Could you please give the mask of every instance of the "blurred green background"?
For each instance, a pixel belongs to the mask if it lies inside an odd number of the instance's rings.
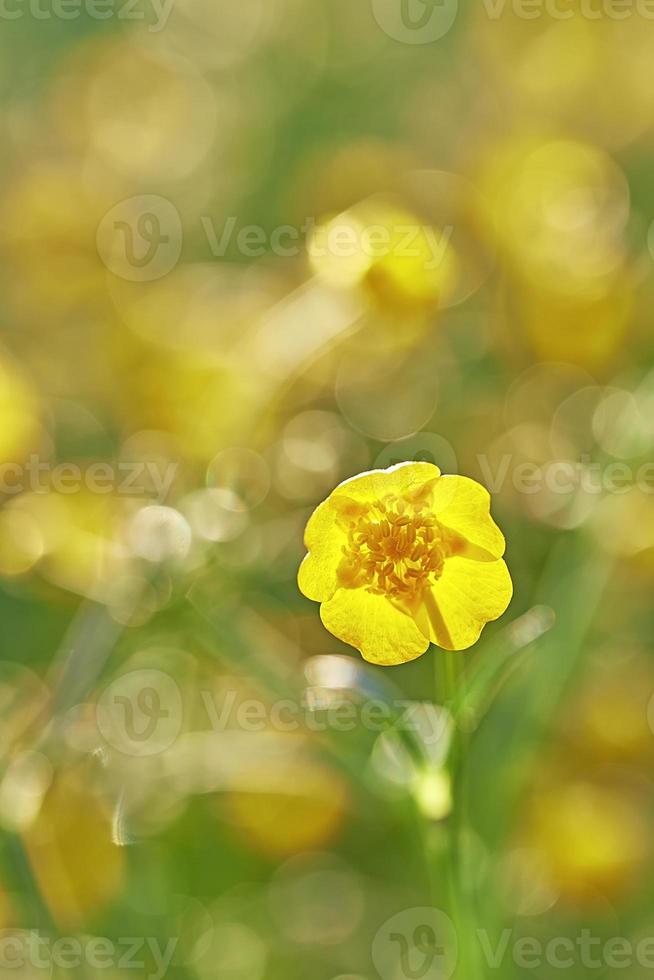
[[[652,870],[654,467],[652,84],[654,25],[646,3],[407,3],[397,0],[97,1],[7,0],[0,11],[0,301],[2,336],[0,351],[0,971],[3,976],[138,976],[236,980],[421,980],[620,975],[636,980],[654,969]],[[401,668],[373,668],[326,632],[295,582],[308,515],[340,481],[366,470],[414,458],[472,477],[489,488],[515,586],[513,605],[460,660],[457,691],[449,689],[438,649]],[[446,914],[453,937],[425,909]]]

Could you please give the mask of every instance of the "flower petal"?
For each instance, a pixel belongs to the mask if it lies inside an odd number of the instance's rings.
[[[486,488],[472,479],[459,476],[443,476],[435,486],[432,499],[435,515],[440,523],[464,537],[469,543],[487,552],[489,557],[496,559],[501,558],[506,548],[504,536],[493,520],[490,514],[490,495]]]
[[[321,619],[326,628],[341,640],[358,649],[366,661],[385,666],[401,664],[417,658],[427,650],[429,641],[416,624],[412,616],[398,609],[386,597],[368,592],[364,589],[339,589],[331,600],[321,605]]]
[[[484,626],[504,613],[513,595],[513,586],[505,561],[477,561],[468,558],[456,556],[446,560],[442,576],[431,589],[447,632],[430,618],[423,603],[418,616],[418,622],[431,641],[442,648],[452,650],[464,650],[476,643]]]
[[[433,464],[424,462],[401,463],[384,470],[375,470],[364,473],[343,482],[333,491],[333,496],[347,496],[358,502],[367,503],[376,501],[390,494],[402,495],[417,492],[428,483],[439,478],[440,470]]]
[[[342,548],[347,539],[337,520],[338,516],[338,508],[333,506],[331,497],[318,506],[310,518],[305,530],[304,541],[309,552],[305,557],[298,571],[298,585],[302,593],[311,600],[321,602],[331,599],[339,586],[337,578],[337,569],[343,557]]]

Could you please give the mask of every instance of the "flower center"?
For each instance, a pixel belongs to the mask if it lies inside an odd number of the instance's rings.
[[[445,559],[459,550],[459,539],[455,534],[445,528],[428,512],[425,501],[410,501],[398,496],[389,496],[366,508],[352,508],[351,512],[343,515],[348,538],[338,570],[339,583],[346,588],[366,587],[367,591],[407,600],[422,591],[441,576]]]

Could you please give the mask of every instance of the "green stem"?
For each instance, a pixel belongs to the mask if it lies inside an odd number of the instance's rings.
[[[465,891],[462,879],[462,836],[464,777],[465,756],[463,734],[460,729],[460,721],[455,707],[463,701],[461,688],[463,682],[461,653],[453,650],[454,644],[437,602],[431,590],[425,590],[424,603],[434,634],[448,649],[439,650],[435,653],[436,675],[436,700],[452,712],[452,740],[448,760],[448,767],[452,788],[452,811],[449,818],[449,846],[446,869],[449,898],[449,911],[459,938],[459,962],[456,975],[471,980],[476,969],[469,946],[469,934],[471,927],[468,915],[464,907]]]

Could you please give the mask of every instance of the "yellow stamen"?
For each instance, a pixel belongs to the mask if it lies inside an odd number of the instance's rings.
[[[445,559],[456,552],[457,542],[454,535],[441,526],[433,516],[424,513],[424,501],[391,496],[368,506],[366,510],[356,511],[352,508],[343,508],[342,515],[348,540],[339,574],[340,583],[345,587],[365,587],[374,592],[410,600],[434,583],[441,576]]]

